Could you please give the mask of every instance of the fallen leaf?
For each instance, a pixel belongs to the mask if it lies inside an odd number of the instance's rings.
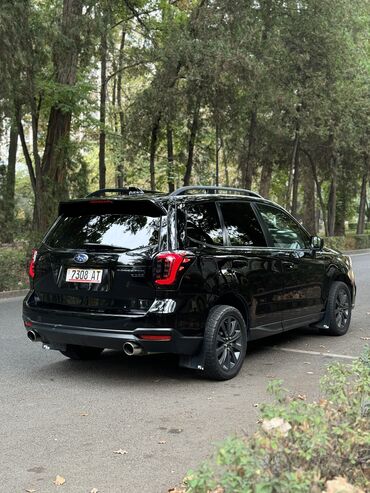
[[[167,442],[165,440],[161,440],[157,443],[160,444],[164,444]]]
[[[304,364],[309,365],[312,363],[310,362],[305,361],[304,363],[303,361]]]
[[[275,431],[279,431],[280,432],[284,435],[286,436],[291,428],[291,425],[286,421],[282,418],[278,417],[267,420],[263,420],[262,424],[262,428],[266,433],[270,434]]]
[[[361,338],[360,336],[360,339],[365,340],[370,340],[370,337],[366,336],[362,336]]]
[[[298,394],[297,398],[304,401],[306,400],[306,395],[302,394]]]
[[[97,488],[93,488],[90,492],[91,493],[98,493],[98,489]]]
[[[25,491],[28,493],[36,493],[37,490],[30,488],[32,489],[26,489]]]
[[[332,480],[328,480],[326,483],[326,489],[324,493],[364,493],[364,491],[350,484],[345,478],[341,477],[337,477]]]
[[[114,454],[125,455],[129,453],[127,451],[120,448],[120,449],[117,450],[113,452]]]
[[[82,417],[87,416],[88,416],[88,413],[80,413],[80,416],[84,416]]]
[[[253,407],[258,408],[259,406],[259,404],[257,403],[255,403],[254,402]]]
[[[59,486],[64,485],[66,481],[65,478],[59,475],[58,474],[53,482],[56,486]]]
[[[321,345],[318,347],[325,348],[327,347],[323,345]]]
[[[312,375],[315,373],[311,371],[309,371],[305,373]]]

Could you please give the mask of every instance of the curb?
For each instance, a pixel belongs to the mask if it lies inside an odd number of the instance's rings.
[[[343,251],[344,254],[348,255],[365,254],[370,254],[370,249],[356,249],[358,250],[353,250]]]
[[[22,297],[26,296],[29,290],[27,289],[24,289],[20,290],[6,291],[0,292],[0,300],[5,300],[13,298]]]

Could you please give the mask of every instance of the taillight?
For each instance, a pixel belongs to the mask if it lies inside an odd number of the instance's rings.
[[[37,256],[37,250],[33,248],[32,253],[31,260],[29,266],[29,276],[33,279],[35,276],[35,264]]]
[[[162,252],[158,254],[155,258],[154,271],[154,276],[155,284],[160,285],[171,285],[175,283],[177,279],[178,274],[185,269],[186,264],[188,264],[193,258],[192,254],[189,254],[189,252],[181,251],[174,252]]]

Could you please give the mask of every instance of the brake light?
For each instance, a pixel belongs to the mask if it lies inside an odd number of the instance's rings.
[[[29,266],[29,276],[33,279],[35,276],[35,264],[37,256],[37,250],[33,248],[32,253],[31,260]]]
[[[185,269],[185,265],[191,262],[192,258],[189,254],[189,252],[181,251],[175,252],[162,252],[158,254],[155,258],[154,273],[155,284],[160,285],[170,285],[174,284],[177,278],[179,272],[183,271]]]

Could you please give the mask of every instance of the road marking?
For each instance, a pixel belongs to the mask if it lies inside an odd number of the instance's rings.
[[[332,353],[326,353],[315,351],[304,350],[287,348],[276,346],[272,346],[271,349],[287,352],[291,352],[303,354],[313,355],[318,356],[322,356],[334,358],[339,358],[353,360],[357,359],[357,357]]]

